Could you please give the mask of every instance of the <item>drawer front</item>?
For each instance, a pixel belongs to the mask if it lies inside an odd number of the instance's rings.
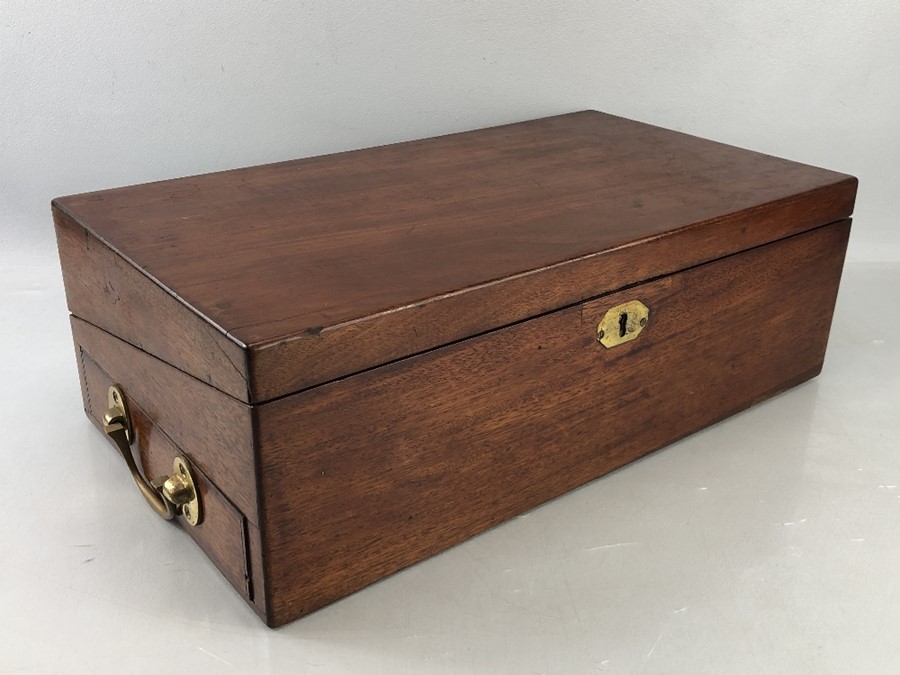
[[[242,514],[192,461],[192,473],[198,490],[203,511],[202,522],[195,527],[183,527],[242,597],[260,613],[265,612],[261,594],[254,592],[263,585],[255,582],[251,574],[248,529],[248,523]],[[139,399],[129,397],[129,414],[137,439],[133,446],[136,458],[146,477],[153,477],[171,474],[173,459],[177,456],[184,456],[191,460],[191,453],[177,446],[161,427],[147,414]],[[85,409],[90,419],[102,430],[102,417],[106,408],[108,386],[118,381],[100,367],[85,347],[76,343]],[[120,480],[131,483],[131,479],[123,461]],[[135,487],[134,500],[143,504],[143,499]],[[179,516],[176,521],[184,525],[183,519]],[[168,526],[160,519],[159,526]]]
[[[271,623],[279,624],[306,613],[602,475],[817,374],[822,366],[850,223],[842,221],[806,233],[664,277],[266,404],[258,409],[259,451]],[[607,349],[597,341],[597,326],[608,309],[636,299],[649,309],[649,320],[637,338]]]

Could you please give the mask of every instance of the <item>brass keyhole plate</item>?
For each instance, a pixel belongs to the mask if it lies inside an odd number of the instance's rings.
[[[649,309],[641,302],[637,300],[632,300],[609,309],[598,324],[597,331],[597,340],[607,349],[635,339],[647,325],[649,321]]]

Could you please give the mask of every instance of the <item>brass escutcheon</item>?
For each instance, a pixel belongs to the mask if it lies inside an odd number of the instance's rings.
[[[607,349],[635,339],[647,325],[649,321],[649,310],[640,300],[632,300],[609,309],[599,323],[597,329],[597,340]]]

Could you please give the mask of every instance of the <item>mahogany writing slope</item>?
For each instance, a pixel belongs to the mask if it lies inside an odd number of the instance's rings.
[[[435,138],[60,198],[52,203],[86,413],[113,440],[149,507],[184,527],[252,608],[272,627],[289,622],[817,374],[822,366],[856,196],[856,178],[592,111],[587,111]]]

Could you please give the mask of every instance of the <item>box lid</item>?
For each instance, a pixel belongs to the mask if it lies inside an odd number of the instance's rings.
[[[120,286],[151,285],[157,291],[90,286],[63,261],[70,310],[241,400],[259,403],[659,276],[785,237],[850,216],[855,198],[856,178],[592,111],[576,113],[405,143],[59,198],[53,202],[58,232],[78,227],[117,258]],[[92,293],[109,301],[83,300]],[[210,356],[219,349],[227,358]]]

